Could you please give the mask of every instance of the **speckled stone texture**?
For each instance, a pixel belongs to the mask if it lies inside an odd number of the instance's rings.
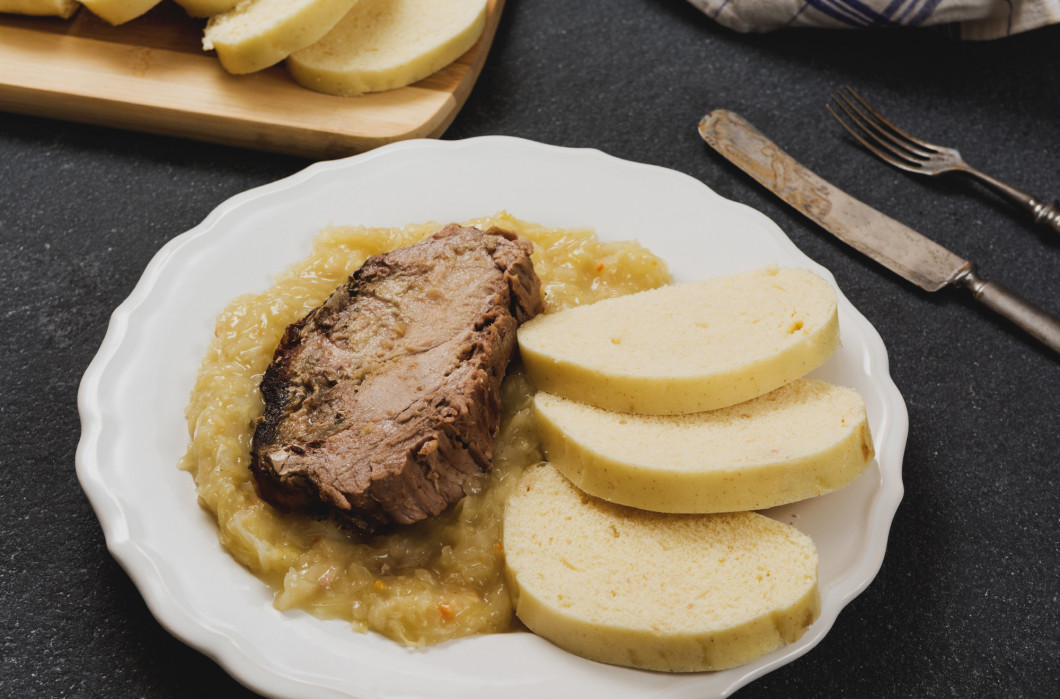
[[[905,497],[893,525],[886,559],[877,579],[844,610],[823,643],[795,662],[750,684],[741,697],[1043,697],[1060,695],[1058,412],[1060,360],[958,292],[922,293],[821,232],[712,152],[695,133],[701,114],[722,107],[738,111],[817,173],[981,265],[980,270],[1060,315],[1060,236],[1035,231],[1023,215],[977,185],[958,179],[922,180],[888,168],[857,148],[823,110],[830,92],[852,84],[900,123],[935,141],[959,147],[968,160],[1042,197],[1060,196],[1060,26],[997,42],[958,44],[933,31],[869,32],[796,31],[742,36],[719,27],[682,0],[510,0],[482,77],[445,139],[503,133],[565,146],[597,148],[615,156],[677,169],[772,218],[807,255],[831,269],[844,292],[878,329],[888,347],[893,377],[908,403],[911,425],[904,467]],[[0,697],[187,697],[211,688],[228,697],[249,694],[209,658],[183,645],[154,620],[132,583],[107,551],[99,524],[74,475],[79,430],[76,397],[79,380],[105,334],[110,312],[129,294],[151,256],[168,240],[195,225],[227,197],[302,169],[307,160],[9,114],[0,114],[0,283],[3,295],[0,400]]]

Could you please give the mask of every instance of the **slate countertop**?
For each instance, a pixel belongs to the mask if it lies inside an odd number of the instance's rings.
[[[902,124],[937,142],[958,147],[968,160],[1045,199],[1060,196],[1060,26],[988,43],[955,43],[936,31],[847,32],[792,31],[742,36],[714,24],[682,0],[588,0],[580,3],[510,0],[481,79],[444,139],[501,133],[563,146],[596,148],[615,156],[679,170],[772,218],[805,253],[831,270],[845,294],[879,331],[889,351],[891,374],[909,406],[910,430],[904,465],[905,496],[894,521],[885,561],[875,581],[844,610],[823,642],[800,659],[748,685],[740,697],[1060,696],[1060,500],[1057,475],[1060,359],[956,291],[924,294],[818,230],[712,152],[699,138],[695,126],[704,112],[723,107],[739,112],[812,170],[979,264],[983,275],[1003,282],[1055,314],[1060,314],[1060,236],[1032,228],[1025,215],[969,181],[915,179],[885,166],[856,147],[823,110],[828,95],[851,84]],[[110,313],[129,294],[154,252],[237,192],[293,174],[309,160],[10,114],[0,114],[0,287],[3,299],[0,501],[0,630],[3,640],[0,695],[14,697],[186,697],[209,687],[230,696],[250,695],[207,657],[177,641],[154,619],[126,574],[109,555],[97,520],[75,477],[74,456],[80,432],[76,401],[79,380],[103,339]]]

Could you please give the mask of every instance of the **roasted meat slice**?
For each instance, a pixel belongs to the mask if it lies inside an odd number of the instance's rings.
[[[288,327],[260,384],[266,407],[253,436],[251,467],[262,497],[280,507],[303,510],[318,516],[335,515],[361,532],[372,532],[389,523],[409,524],[437,514],[464,496],[470,480],[489,468],[500,411],[499,387],[516,344],[516,326],[541,311],[540,283],[530,260],[532,244],[502,231],[485,231],[450,225],[425,242],[372,257],[319,307]]]

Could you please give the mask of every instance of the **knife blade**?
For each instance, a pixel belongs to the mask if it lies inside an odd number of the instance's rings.
[[[967,288],[975,299],[1060,354],[1060,320],[998,283],[980,278],[975,265],[916,231],[852,197],[801,165],[739,115],[729,110],[716,110],[704,116],[699,124],[699,134],[716,151],[805,216],[843,241],[926,291],[933,292],[950,285]]]

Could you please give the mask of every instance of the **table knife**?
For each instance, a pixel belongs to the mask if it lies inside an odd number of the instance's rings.
[[[1060,320],[1029,302],[999,283],[980,278],[975,265],[912,229],[848,195],[798,163],[735,112],[717,109],[703,117],[699,124],[699,132],[703,139],[723,156],[801,213],[840,239],[909,281],[930,292],[952,285],[970,290],[973,297],[1055,351],[1060,353]]]

